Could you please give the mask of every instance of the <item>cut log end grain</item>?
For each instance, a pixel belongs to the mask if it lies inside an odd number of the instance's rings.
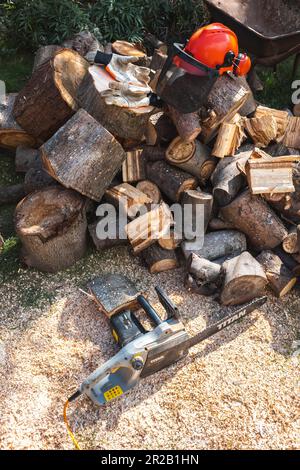
[[[298,241],[297,233],[297,229],[298,228],[294,227],[289,231],[289,233],[282,243],[282,246],[285,252],[291,254],[295,254],[299,252]]]
[[[145,59],[146,57],[146,53],[142,50],[135,44],[126,41],[118,40],[112,43],[112,49],[113,53],[124,56],[128,56],[135,57],[141,59]]]
[[[143,251],[142,256],[143,260],[147,266],[151,274],[168,271],[168,270],[177,269],[179,265],[175,252],[171,250],[166,250],[162,248],[157,244],[155,244]]]
[[[143,180],[145,181],[141,181],[137,184],[136,189],[142,192],[152,200],[153,204],[159,204],[162,198],[161,193],[157,185],[152,182],[148,180]]]
[[[54,57],[41,66],[36,70],[27,84],[19,94],[14,105],[14,116],[19,125],[31,135],[44,142],[48,139],[79,109],[78,100],[78,93],[79,87],[88,70],[89,63],[77,53],[69,49],[63,49],[54,55]]]
[[[149,119],[155,109],[151,106],[135,108],[122,108],[118,106],[106,104],[105,100],[102,96],[102,92],[109,88],[109,83],[113,81],[112,77],[106,72],[104,68],[95,65],[88,68],[88,72],[80,87],[79,96],[80,105],[103,126],[116,137],[126,139],[131,139],[138,142],[142,141],[145,135]]]
[[[86,241],[87,225],[85,211],[85,202],[83,198],[75,192],[59,187],[53,187],[34,192],[21,201],[16,209],[15,218],[16,231],[22,243],[22,259],[27,265],[46,272],[56,272],[65,269],[73,264],[85,254],[87,244]]]
[[[117,173],[126,157],[126,154],[121,146],[112,135],[85,111],[81,109],[46,143],[41,148],[42,157],[45,168],[51,176],[67,188],[71,188],[94,200],[99,201]]]
[[[224,305],[239,305],[248,302],[254,298],[262,296],[268,281],[264,271],[259,262],[248,252],[245,252],[240,255],[224,263],[223,268],[225,272],[224,286],[221,295],[221,303]]]
[[[20,127],[14,118],[13,113],[13,109],[17,98],[17,94],[8,94],[6,98],[4,103],[0,103],[0,147],[11,149],[15,149],[19,146],[24,146],[33,147],[37,145],[36,139]]]
[[[257,259],[264,269],[268,280],[272,289],[278,297],[282,297],[288,293],[294,286],[297,280],[294,274],[292,274],[289,270],[283,263],[281,259],[274,252],[267,250],[261,253],[257,258]]]

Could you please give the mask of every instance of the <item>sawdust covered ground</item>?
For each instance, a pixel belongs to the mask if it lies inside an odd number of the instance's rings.
[[[71,425],[83,449],[297,449],[300,445],[299,358],[292,356],[292,345],[299,337],[300,301],[299,292],[295,291],[281,302],[271,296],[269,303],[246,319],[195,348],[185,360],[143,381],[128,395],[100,409],[84,397],[72,404],[69,413]],[[189,332],[194,333],[226,314],[226,310],[220,311],[217,303],[204,297],[189,294],[184,290],[182,269],[152,277],[124,248],[99,255],[93,255],[62,275],[44,275],[21,269],[13,279],[2,284],[0,288],[1,303],[0,324],[0,448],[5,449],[72,449],[73,445],[67,436],[62,417],[63,403],[87,375],[116,352],[106,320],[98,313],[96,307],[79,289],[91,278],[101,272],[115,271],[128,275],[142,289],[150,294],[150,299],[157,305],[154,290],[156,284],[163,286],[174,301],[178,303]],[[27,283],[31,288],[51,294],[51,304],[45,300],[40,307],[25,306],[24,297]]]

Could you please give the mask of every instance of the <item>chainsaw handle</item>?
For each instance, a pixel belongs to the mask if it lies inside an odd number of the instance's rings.
[[[156,311],[142,294],[137,297],[137,300],[138,302],[152,322],[157,326],[161,324],[163,322]]]

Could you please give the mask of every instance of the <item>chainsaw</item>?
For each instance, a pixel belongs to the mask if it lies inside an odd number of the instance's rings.
[[[121,349],[116,355],[97,369],[81,384],[76,393],[71,396],[68,401],[72,402],[84,393],[97,405],[103,405],[125,394],[139,383],[141,379],[149,376],[173,364],[187,356],[190,348],[211,337],[244,317],[263,305],[266,301],[267,297],[258,298],[236,310],[225,318],[208,327],[201,332],[191,337],[187,332],[183,323],[180,318],[178,307],[173,303],[160,287],[155,287],[158,298],[166,313],[166,319],[162,319],[144,295],[136,290],[134,285],[125,276],[107,275],[96,279],[90,283],[89,290],[101,311],[108,317],[113,336]],[[135,312],[142,309],[154,326],[153,330],[147,331],[139,320]]]

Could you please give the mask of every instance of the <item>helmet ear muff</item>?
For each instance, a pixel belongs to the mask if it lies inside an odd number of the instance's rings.
[[[222,68],[229,67],[231,67],[233,65],[235,58],[235,53],[232,51],[228,51],[230,52],[227,52],[224,59],[224,63],[222,64]]]

